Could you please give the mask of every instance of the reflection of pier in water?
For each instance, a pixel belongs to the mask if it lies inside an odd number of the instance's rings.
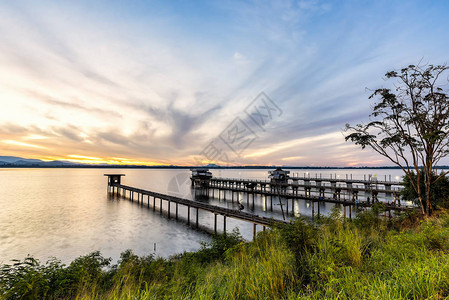
[[[256,226],[261,225],[264,231],[266,227],[271,227],[275,225],[286,224],[287,222],[280,220],[258,216],[240,211],[182,198],[154,192],[133,187],[121,184],[121,178],[125,174],[105,174],[108,178],[108,192],[114,195],[120,196],[143,205],[146,203],[148,208],[158,209],[161,214],[163,214],[163,201],[165,201],[167,208],[165,212],[170,220],[173,216],[177,221],[179,217],[178,210],[178,206],[183,204],[187,209],[187,224],[191,226],[191,209],[195,209],[195,222],[192,223],[197,229],[199,226],[199,210],[207,211],[214,214],[214,232],[217,233],[217,215],[223,216],[223,231],[226,232],[226,217],[248,222],[253,224],[253,235],[256,235]],[[158,201],[159,207],[156,206]]]
[[[218,196],[222,197],[220,191],[231,191],[231,201],[240,201],[239,197],[240,193],[246,194],[246,200],[248,206],[251,198],[253,206],[255,195],[264,196],[264,207],[269,207],[273,212],[273,198],[282,198],[285,203],[280,202],[282,211],[286,210],[287,214],[295,212],[295,200],[307,200],[311,202],[313,218],[315,211],[315,203],[317,203],[317,213],[320,214],[320,203],[332,203],[342,205],[344,217],[346,217],[346,207],[349,208],[349,217],[351,217],[353,207],[357,206],[370,207],[377,202],[383,202],[386,210],[390,215],[392,211],[400,212],[411,208],[400,203],[400,195],[402,183],[393,181],[383,181],[372,178],[360,180],[349,178],[343,179],[336,176],[327,178],[304,176],[289,176],[289,171],[285,171],[279,168],[269,172],[270,180],[262,180],[213,177],[208,169],[192,169],[192,184],[204,194],[214,197],[215,189],[219,191]],[[387,202],[388,197],[393,197],[393,202]],[[196,174],[202,174],[200,179]],[[236,199],[233,195],[237,194]]]
[[[114,196],[119,196],[140,204],[166,215],[170,219],[185,219],[189,226],[199,227],[199,210],[212,213],[214,217],[213,225],[215,234],[217,230],[217,219],[219,215],[223,218],[223,231],[226,232],[226,219],[231,218],[251,223],[253,224],[253,235],[256,235],[256,226],[269,227],[287,222],[273,217],[279,217],[279,210],[273,210],[273,205],[279,206],[283,217],[298,216],[301,205],[306,205],[307,209],[311,209],[313,219],[315,215],[319,216],[327,203],[341,206],[343,216],[351,218],[353,207],[371,207],[377,202],[384,202],[385,216],[391,216],[392,210],[399,213],[412,208],[399,203],[400,183],[391,181],[358,180],[350,178],[343,179],[337,178],[308,177],[289,176],[289,171],[285,171],[279,168],[270,172],[269,180],[262,180],[213,177],[207,168],[192,169],[191,182],[195,200],[191,200],[141,189],[121,184],[121,178],[125,174],[105,174],[108,178],[108,192]],[[263,210],[270,217],[265,217],[242,211],[238,204],[246,202],[247,206],[245,211],[255,211],[255,196],[262,201]],[[205,203],[211,197],[226,202],[232,201],[233,209]],[[186,208],[186,218],[179,215],[178,206]],[[393,196],[395,200],[391,203],[386,202],[384,197]],[[230,197],[225,195],[231,193]]]

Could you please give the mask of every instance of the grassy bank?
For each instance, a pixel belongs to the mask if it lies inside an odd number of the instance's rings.
[[[331,217],[322,219],[319,223],[309,224],[300,219],[288,226],[259,234],[256,240],[250,243],[244,243],[237,231],[225,236],[216,236],[211,243],[194,253],[185,253],[166,260],[149,256],[140,258],[129,251],[123,253],[117,265],[110,266],[110,260],[104,258],[97,252],[77,259],[67,266],[54,259],[44,264],[30,258],[0,267],[0,294],[6,299],[46,298],[111,299],[301,299],[339,298],[344,299],[368,298],[373,299],[399,299],[444,298],[449,296],[449,216],[446,212],[430,220],[417,222],[412,218],[405,218],[394,223],[382,221],[372,213],[363,213],[353,222],[345,222],[335,212]]]

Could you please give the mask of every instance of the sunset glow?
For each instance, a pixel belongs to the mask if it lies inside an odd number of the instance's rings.
[[[93,164],[146,165],[187,165],[213,163],[235,165],[264,165],[377,166],[391,164],[369,150],[362,151],[356,146],[344,141],[342,133],[345,123],[355,123],[368,119],[372,103],[368,100],[371,90],[386,84],[382,77],[387,71],[423,61],[436,64],[447,62],[446,15],[448,5],[444,2],[425,3],[412,0],[406,4],[383,1],[368,3],[349,1],[342,3],[330,1],[283,1],[193,2],[166,1],[100,2],[96,6],[88,1],[57,2],[3,1],[0,7],[0,106],[0,156],[13,156],[46,160],[60,160]],[[248,106],[263,91],[278,108],[262,128],[255,123],[254,115],[248,114]],[[225,132],[238,117],[254,135],[250,143],[236,149],[223,142]],[[221,148],[212,154],[211,144],[214,140]]]

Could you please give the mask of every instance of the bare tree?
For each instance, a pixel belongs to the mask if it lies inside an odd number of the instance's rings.
[[[448,172],[432,177],[435,168],[441,159],[449,154],[449,121],[448,78],[445,72],[449,69],[448,65],[427,65],[419,66],[411,65],[403,69],[386,73],[386,79],[395,79],[395,89],[381,88],[376,90],[368,99],[377,98],[376,102],[372,109],[369,123],[363,123],[353,126],[346,124],[345,132],[348,132],[344,139],[353,141],[363,149],[368,146],[401,168],[409,179],[418,196],[423,214],[431,215],[433,209],[431,202],[431,186]],[[419,183],[424,180],[424,192]],[[416,172],[416,176],[411,175]]]

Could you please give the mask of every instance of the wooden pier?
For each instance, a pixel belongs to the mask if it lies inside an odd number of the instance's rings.
[[[320,197],[328,199],[341,200],[343,191],[347,192],[348,197],[352,197],[349,200],[370,202],[369,196],[373,201],[378,200],[379,194],[384,194],[387,196],[393,196],[394,202],[399,203],[399,198],[401,190],[400,183],[394,182],[381,182],[358,180],[325,179],[325,178],[318,179],[312,178],[297,178],[299,177],[290,178],[291,182],[274,182],[270,180],[258,180],[230,178],[221,178],[213,177],[209,180],[208,187],[222,189],[236,189],[254,193],[264,194],[268,192],[279,190],[283,193],[294,198],[298,198],[309,199],[314,191]],[[333,197],[325,197],[326,192],[333,194]],[[365,200],[358,192],[363,192]],[[364,186],[356,186],[353,184],[359,184]],[[298,193],[303,191],[303,195]],[[299,183],[300,180],[304,182]]]
[[[245,193],[246,197],[247,205],[249,205],[249,199],[251,194],[254,207],[254,194],[265,196],[265,207],[268,207],[268,201],[270,201],[270,210],[273,211],[273,197],[282,198],[286,203],[279,202],[283,214],[284,211],[284,204],[287,214],[294,211],[294,200],[307,200],[312,202],[312,219],[315,211],[315,202],[317,202],[318,215],[320,215],[320,203],[324,202],[337,204],[341,204],[344,209],[344,217],[346,217],[346,207],[349,207],[349,217],[351,218],[352,212],[352,208],[357,206],[370,207],[379,202],[384,204],[386,212],[391,216],[391,211],[399,212],[411,209],[411,207],[402,205],[400,201],[401,183],[392,181],[378,181],[377,179],[363,180],[352,179],[352,177],[344,179],[336,176],[333,178],[311,177],[307,176],[303,177],[290,177],[288,172],[279,168],[269,172],[271,180],[260,180],[236,178],[224,178],[212,177],[208,178],[207,182],[203,180],[199,186],[192,176],[192,185],[200,188],[205,191],[208,195],[212,192],[212,197],[215,189],[227,191],[231,191],[232,195],[230,200],[234,201],[234,193]],[[379,194],[387,196],[393,196],[393,202],[384,201],[379,201]],[[358,193],[363,191],[363,196]],[[327,196],[331,193],[332,197]],[[237,198],[236,201],[241,200]],[[346,198],[344,192],[346,192]]]
[[[239,202],[239,198],[234,199],[234,193],[245,193],[247,205],[249,205],[250,197],[252,195],[253,206],[254,204],[254,195],[256,194],[264,196],[265,206],[266,207],[273,211],[273,198],[283,198],[286,204],[282,204],[285,208],[287,215],[291,212],[294,212],[294,200],[304,200],[311,201],[312,207],[312,218],[314,217],[315,207],[315,203],[318,203],[317,208],[317,214],[320,215],[320,203],[324,202],[338,204],[342,205],[344,209],[344,217],[346,217],[346,207],[348,207],[348,217],[352,219],[352,211],[354,207],[370,207],[379,201],[374,198],[372,201],[362,200],[355,198],[351,199],[341,198],[337,196],[337,198],[307,194],[299,193],[297,188],[292,192],[288,192],[287,190],[271,185],[267,188],[262,185],[262,189],[250,188],[244,185],[217,185],[211,181],[209,187],[206,191],[209,195],[213,189],[231,191],[232,195],[230,200]],[[411,209],[411,207],[403,206],[393,203],[384,203],[385,209],[389,214],[392,211],[402,212]]]
[[[289,223],[285,221],[284,208],[288,215],[295,210],[295,200],[303,200],[310,201],[312,206],[312,219],[315,217],[315,209],[320,217],[320,203],[329,203],[342,205],[344,218],[346,218],[348,209],[348,217],[352,219],[352,211],[354,207],[371,207],[380,200],[376,196],[381,193],[386,195],[390,194],[394,195],[394,202],[383,202],[385,210],[385,216],[391,216],[392,211],[400,212],[412,209],[412,207],[401,205],[399,198],[400,189],[393,186],[399,187],[402,183],[390,181],[356,180],[351,178],[343,179],[338,178],[304,177],[297,177],[282,176],[282,172],[289,174],[279,168],[269,173],[271,180],[261,180],[230,178],[214,178],[208,170],[203,169],[192,169],[192,187],[214,197],[214,190],[222,191],[230,191],[232,195],[230,201],[240,203],[239,197],[240,193],[246,194],[246,201],[248,206],[252,194],[253,208],[256,194],[263,196],[265,209],[273,211],[273,198],[278,200],[284,220],[263,217],[243,212],[237,209],[231,209],[169,195],[154,192],[121,184],[121,178],[125,174],[105,174],[108,178],[108,192],[113,195],[121,196],[137,202],[142,205],[146,204],[148,208],[152,207],[155,212],[157,208],[161,214],[165,213],[169,219],[174,217],[178,221],[179,213],[178,208],[180,204],[187,208],[186,224],[199,227],[198,211],[202,210],[214,214],[214,232],[217,233],[217,219],[219,215],[223,217],[223,231],[226,232],[226,218],[232,218],[248,222],[253,224],[253,234],[256,235],[256,226],[271,227],[275,225]],[[191,209],[196,210],[195,220],[191,220]],[[342,196],[341,191],[347,191],[348,198]],[[166,203],[167,211],[162,211],[163,203]],[[365,192],[365,198],[359,196],[359,192]],[[326,196],[331,191],[332,197]],[[233,194],[238,194],[235,200]],[[158,209],[155,202],[159,202]],[[363,186],[353,186],[358,184]]]
[[[181,205],[187,207],[187,224],[191,226],[191,219],[190,215],[191,209],[196,209],[196,217],[194,225],[197,229],[199,226],[199,222],[198,213],[200,209],[214,214],[214,232],[217,233],[217,216],[219,215],[223,217],[223,229],[226,234],[226,218],[232,218],[248,222],[253,224],[253,234],[255,237],[256,231],[256,226],[259,225],[263,226],[263,231],[267,227],[272,227],[276,225],[287,224],[288,222],[281,220],[271,218],[267,218],[226,208],[168,195],[137,188],[121,184],[121,178],[125,174],[105,174],[108,178],[108,192],[114,195],[120,196],[125,198],[128,197],[131,201],[135,201],[141,204],[146,204],[148,208],[152,207],[155,212],[156,210],[156,202],[159,201],[159,210],[161,214],[163,213],[162,206],[164,200],[167,204],[167,216],[169,219],[173,217],[178,221],[178,206]],[[172,205],[174,206],[172,211]]]

